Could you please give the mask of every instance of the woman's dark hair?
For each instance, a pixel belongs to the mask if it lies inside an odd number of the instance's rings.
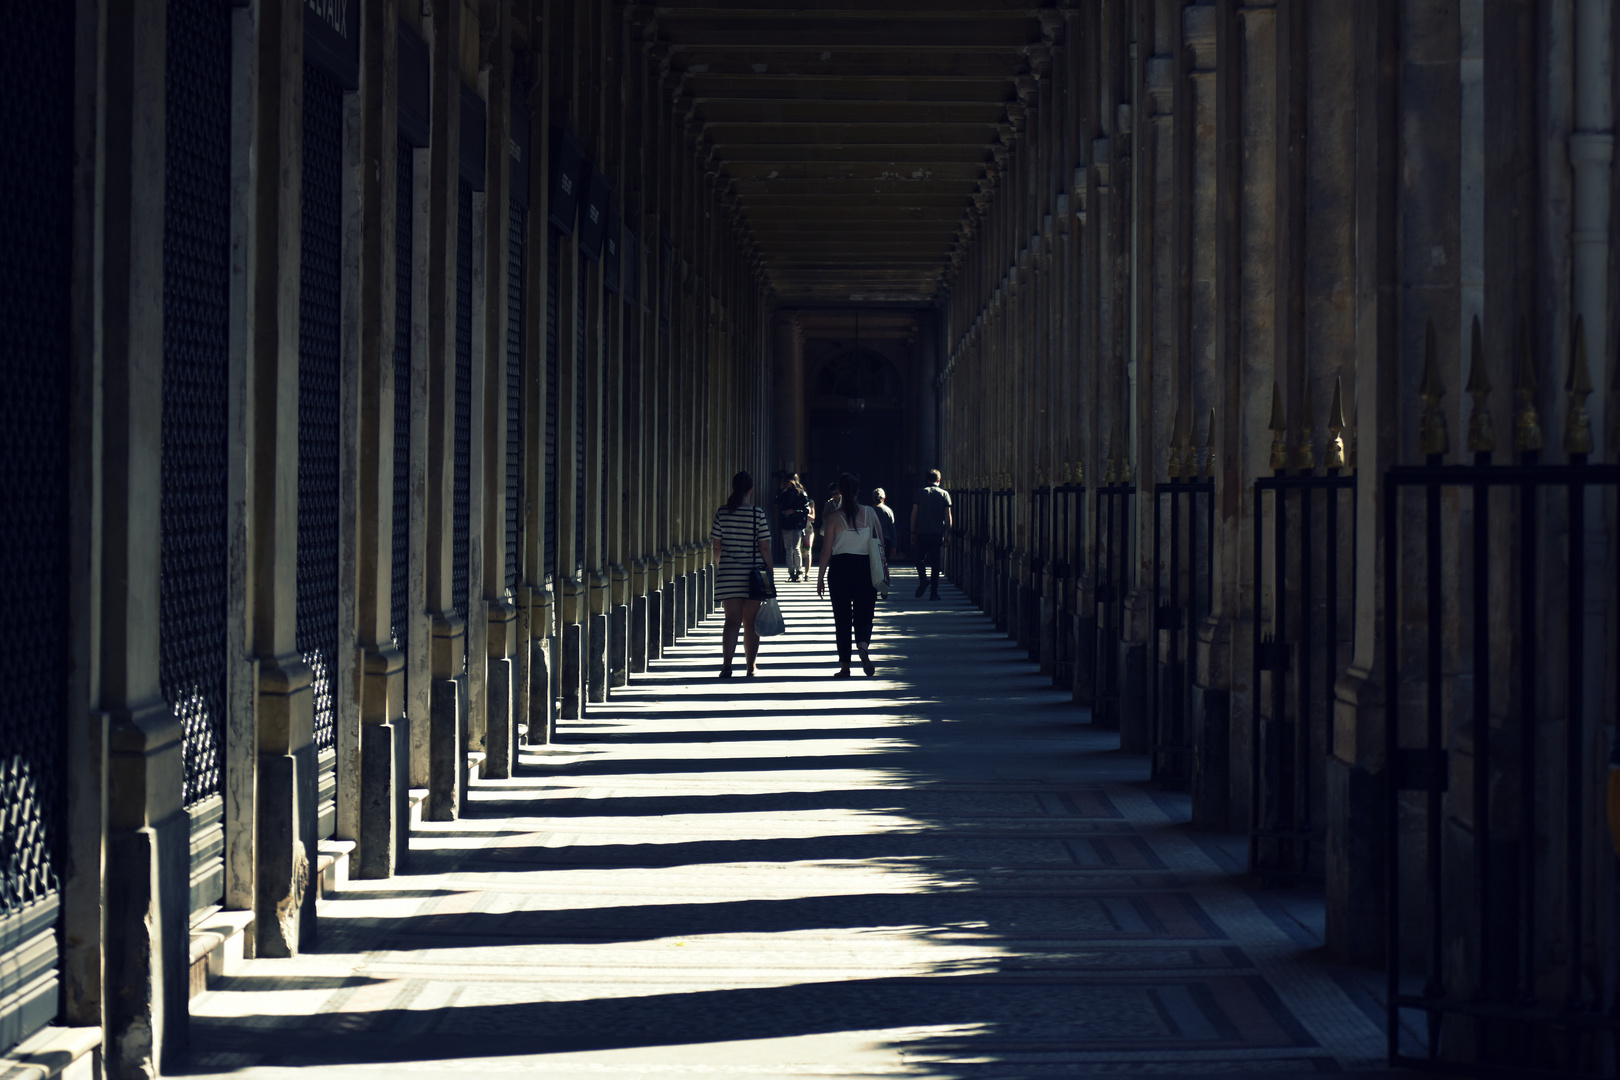
[[[726,504],[727,513],[734,513],[741,504],[743,499],[754,486],[751,475],[746,471],[739,471],[732,479],[732,493]]]
[[[859,488],[859,479],[852,474],[846,472],[840,475],[837,482],[838,491],[842,499],[841,508],[852,528],[856,526],[856,518],[859,508],[858,498]]]

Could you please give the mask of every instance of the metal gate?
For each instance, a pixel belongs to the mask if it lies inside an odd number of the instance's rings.
[[[306,63],[304,75],[300,322],[298,509],[297,648],[313,672],[314,737],[319,765],[317,801],[320,838],[330,837],[335,825],[335,694],[339,580],[339,433],[341,426],[341,236],[342,86],[313,63]]]
[[[1131,526],[1136,489],[1133,483],[1107,479],[1096,491],[1097,506],[1093,523],[1093,619],[1095,627],[1092,722],[1097,726],[1117,729],[1120,724],[1121,680],[1119,666],[1118,647],[1123,629],[1124,604],[1130,581]]]
[[[506,386],[505,521],[505,587],[511,597],[519,582],[520,551],[524,494],[522,483],[523,468],[522,405],[525,304],[525,212],[515,197],[511,201],[509,219],[507,293],[508,304]]]
[[[1612,1075],[1616,1056],[1615,853],[1602,827],[1606,783],[1612,783],[1619,716],[1605,710],[1604,694],[1620,704],[1620,655],[1599,655],[1615,640],[1620,584],[1613,558],[1620,465],[1588,463],[1592,438],[1583,403],[1590,388],[1577,320],[1575,360],[1567,386],[1572,423],[1564,439],[1569,464],[1542,466],[1533,376],[1520,374],[1519,465],[1492,464],[1489,419],[1469,433],[1474,465],[1440,465],[1447,440],[1433,367],[1425,372],[1423,437],[1429,465],[1391,469],[1384,477],[1385,619],[1386,759],[1390,764],[1385,815],[1388,959],[1387,1037],[1390,1062],[1481,1075]],[[1487,392],[1475,352],[1476,424]],[[1611,593],[1591,593],[1607,574]]]
[[[1325,763],[1332,751],[1335,686],[1348,645],[1340,598],[1354,596],[1355,477],[1334,466],[1324,474],[1278,475],[1255,482],[1254,580],[1258,591],[1253,643],[1252,716],[1249,871],[1267,878],[1322,875]]]
[[[6,687],[5,707],[0,709],[0,1052],[56,1018],[58,997],[56,932],[63,795],[62,779],[68,609],[68,420],[70,361],[70,255],[72,251],[73,41],[72,6],[63,4],[14,4],[0,40],[0,131],[6,132],[6,153],[0,156],[0,351],[0,380],[7,390],[0,400],[0,684]]]
[[[191,821],[190,895],[192,911],[218,903],[224,894],[224,805],[221,793],[226,699],[227,475],[229,411],[230,101],[231,24],[229,10],[213,0],[168,0],[166,59],[162,443],[161,472],[160,686],[183,729],[183,801]]]
[[[1147,659],[1148,714],[1152,732],[1150,778],[1168,787],[1185,787],[1191,780],[1195,750],[1194,727],[1189,716],[1195,667],[1193,656],[1197,623],[1211,610],[1213,577],[1214,481],[1212,477],[1179,477],[1179,467],[1173,464],[1170,479],[1153,485],[1152,611],[1154,628]]]
[[[391,571],[390,616],[392,641],[403,653],[407,650],[410,618],[409,605],[411,419],[413,399],[412,365],[414,260],[414,148],[402,138],[397,149],[395,303],[393,447],[392,567]]]

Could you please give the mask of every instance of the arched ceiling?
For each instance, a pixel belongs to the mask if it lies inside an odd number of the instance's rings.
[[[1032,92],[1031,57],[1043,49],[1042,13],[1026,0],[702,0],[657,6],[654,33],[669,46],[670,65],[724,174],[729,177],[776,293],[784,303],[923,300],[934,296],[975,198],[983,200],[993,171],[1021,117],[1020,95]]]

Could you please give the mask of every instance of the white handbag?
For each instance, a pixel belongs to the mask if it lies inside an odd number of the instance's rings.
[[[875,529],[868,545],[870,573],[873,587],[881,597],[886,598],[888,589],[888,579],[885,548],[881,531]]]
[[[756,614],[754,625],[755,633],[761,637],[775,636],[785,632],[785,622],[778,602],[774,597],[762,602]]]

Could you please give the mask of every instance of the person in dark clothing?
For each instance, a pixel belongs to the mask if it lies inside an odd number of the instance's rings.
[[[928,590],[932,599],[938,599],[938,580],[942,551],[947,544],[952,520],[950,494],[940,485],[941,475],[938,470],[930,470],[927,476],[929,483],[917,492],[911,515],[911,546],[916,556],[919,576],[919,582],[914,596],[920,598]]]
[[[873,507],[879,515],[884,543],[888,561],[892,562],[896,558],[897,542],[896,522],[894,512],[886,504],[886,493],[882,487],[872,489]]]
[[[808,496],[797,475],[784,473],[776,499],[777,525],[786,555],[790,581],[797,582],[804,568],[802,546],[805,534],[813,514],[813,500]]]

